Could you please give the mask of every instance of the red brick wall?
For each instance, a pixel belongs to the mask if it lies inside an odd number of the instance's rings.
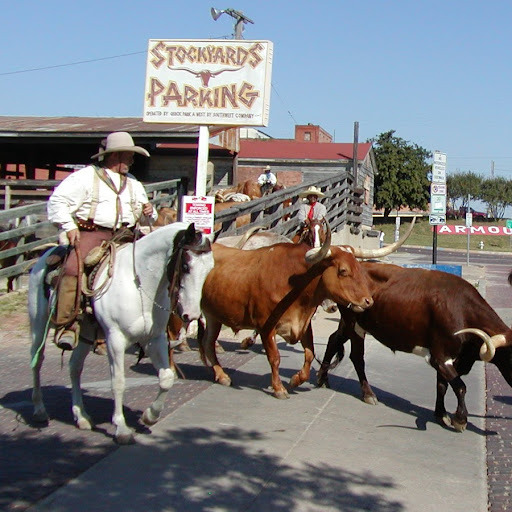
[[[271,168],[275,175],[277,176],[278,182],[286,187],[289,187],[301,184],[303,181],[303,177],[301,171],[281,171]],[[238,168],[238,183],[249,180],[256,181],[265,168],[265,164],[261,168],[240,166]]]

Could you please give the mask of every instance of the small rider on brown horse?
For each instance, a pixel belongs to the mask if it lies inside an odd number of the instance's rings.
[[[293,239],[295,243],[303,237],[305,230],[308,230],[312,220],[316,220],[320,221],[327,217],[327,208],[317,200],[325,196],[321,191],[321,190],[314,186],[310,186],[309,188],[299,194],[299,197],[303,198],[307,198],[307,203],[302,204],[298,212],[299,227]]]
[[[273,192],[274,188],[277,183],[277,177],[271,172],[271,168],[267,165],[265,168],[263,173],[259,176],[257,181],[260,188],[262,197],[269,194]]]
[[[136,153],[149,157],[148,150],[134,145],[132,137],[126,132],[113,132],[103,142],[100,151],[90,158],[98,160],[98,165],[91,165],[76,171],[62,181],[50,197],[48,204],[48,219],[58,225],[66,234],[71,248],[58,281],[58,293],[57,310],[52,319],[56,327],[54,343],[63,350],[72,350],[78,342],[78,326],[76,321],[79,309],[80,295],[80,281],[84,260],[91,250],[108,242],[121,230],[132,229],[142,215],[156,220],[157,213],[149,201],[143,185],[133,176],[127,173]]]

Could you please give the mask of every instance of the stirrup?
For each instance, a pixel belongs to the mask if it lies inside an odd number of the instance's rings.
[[[77,346],[78,342],[78,332],[73,330],[68,329],[58,330],[55,334],[54,342],[57,347],[62,350],[69,351],[73,350]]]

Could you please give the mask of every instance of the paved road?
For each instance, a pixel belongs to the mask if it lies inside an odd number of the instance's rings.
[[[269,368],[263,353],[239,350],[238,341],[226,330],[221,334],[226,352],[220,358],[235,382],[230,390],[211,383],[211,372],[202,366],[195,352],[179,354],[179,362],[188,379],[179,381],[170,392],[162,421],[150,430],[138,425],[138,418],[156,390],[156,377],[146,360],[135,367],[136,355],[127,353],[127,422],[138,430],[138,446],[118,448],[112,441],[110,385],[106,360],[92,354],[84,372],[85,404],[98,425],[94,432],[79,432],[72,424],[66,362],[62,369],[59,351],[48,345],[43,375],[46,401],[52,420],[46,429],[31,424],[29,348],[25,311],[2,319],[0,338],[0,436],[2,444],[0,471],[0,510],[61,510],[184,510],[361,511],[488,510],[512,510],[509,484],[512,449],[510,439],[512,412],[511,391],[491,365],[478,364],[467,379],[470,426],[460,436],[433,423],[434,373],[418,357],[402,354],[395,355],[370,338],[367,350],[368,375],[381,403],[376,408],[360,402],[356,377],[349,361],[345,361],[333,373],[331,390],[314,388],[313,382],[302,386],[285,402],[268,396]],[[510,326],[512,292],[506,283],[507,265],[497,265],[486,268],[473,268],[469,279],[485,288],[488,299]],[[281,374],[286,383],[302,362],[301,349],[280,344],[282,357]],[[327,339],[337,322],[322,313],[313,322],[318,354],[322,355]],[[397,253],[395,262],[420,262],[421,256]]]

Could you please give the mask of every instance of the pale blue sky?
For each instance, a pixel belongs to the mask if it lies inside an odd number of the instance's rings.
[[[2,28],[0,35],[0,115],[27,116],[142,116],[147,41],[151,39],[203,39],[232,37],[234,20],[225,13],[215,22],[210,15],[210,7],[238,9],[255,22],[245,26],[244,39],[270,40],[275,44],[269,126],[262,129],[274,137],[293,138],[295,124],[318,123],[340,142],[352,142],[355,120],[360,124],[360,142],[394,128],[396,135],[431,150],[447,152],[447,172],[470,170],[490,177],[491,161],[495,164],[495,175],[512,179],[512,148],[510,138],[512,3],[508,0],[407,0],[325,1],[303,2],[288,0],[235,0],[224,3],[196,0],[179,1],[92,0],[71,2],[59,0],[2,2]],[[52,66],[60,67],[21,73],[14,72]],[[82,61],[93,61],[79,65],[59,66]],[[134,54],[110,60],[106,57]]]

